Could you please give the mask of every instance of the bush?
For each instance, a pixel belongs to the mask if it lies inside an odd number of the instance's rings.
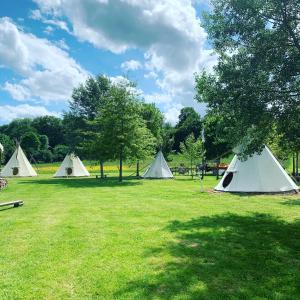
[[[69,147],[65,145],[58,145],[54,147],[53,154],[53,160],[56,161],[62,161],[66,155],[67,155],[69,151]]]

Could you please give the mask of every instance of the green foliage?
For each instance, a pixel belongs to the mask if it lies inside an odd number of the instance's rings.
[[[0,142],[3,146],[4,147],[4,151],[5,152],[1,153],[1,158],[2,162],[7,162],[13,153],[14,151],[15,146],[13,141],[12,141],[10,137],[2,133],[0,133]]]
[[[48,150],[49,146],[49,140],[47,135],[41,135],[39,136],[40,144],[40,149],[43,150]]]
[[[154,137],[155,137],[157,141],[156,144],[161,146],[162,142],[162,135],[163,119],[164,119],[163,115],[159,109],[155,106],[155,104],[142,103],[141,106],[141,115],[145,122],[147,127],[151,132]]]
[[[180,144],[180,148],[181,152],[189,161],[191,170],[192,170],[196,163],[201,163],[201,160],[203,160],[205,155],[205,151],[204,146],[201,139],[200,138],[196,139],[192,132],[188,137],[187,137],[185,141]],[[193,170],[191,173],[192,177],[193,175]]]
[[[203,124],[204,129],[205,137],[204,147],[206,151],[206,158],[209,160],[217,159],[224,155],[228,154],[231,148],[229,143],[224,139],[224,137],[226,130],[226,125],[223,120],[221,115],[211,114],[212,113],[207,113],[204,119]]]
[[[10,123],[2,128],[1,132],[9,136],[10,136],[11,139],[20,141],[21,137],[27,133],[30,132],[36,132],[36,131],[32,126],[32,120],[27,118],[23,118],[25,119],[16,119],[14,120]]]
[[[87,120],[93,120],[97,115],[98,109],[100,108],[104,98],[106,98],[108,93],[110,89],[111,83],[108,77],[103,75],[99,75],[94,78],[92,77],[88,78],[86,82],[73,90],[72,99],[70,102],[70,114],[78,117],[81,117]]]
[[[58,162],[62,161],[69,152],[69,147],[65,145],[56,145],[53,152],[53,160]]]
[[[51,116],[43,116],[32,119],[17,119],[6,125],[0,127],[0,135],[8,142],[2,142],[7,145],[5,147],[5,162],[10,158],[15,148],[14,140],[21,143],[21,145],[25,152],[34,156],[36,160],[44,162],[52,162],[53,155],[51,147],[58,142],[64,142],[64,130],[61,119]]]
[[[202,125],[201,119],[198,113],[191,107],[186,107],[181,110],[179,117],[179,120],[175,127],[174,142],[173,149],[177,151],[181,150],[180,149],[180,143],[184,141],[187,137],[189,135],[192,133],[197,138],[199,137],[201,133]]]
[[[53,158],[54,156],[50,150],[46,149],[40,149],[40,150],[35,152],[34,155],[34,159],[39,162],[42,162],[49,163],[53,161]]]
[[[78,88],[74,90],[70,104],[70,112],[65,114],[63,123],[65,128],[65,137],[68,144],[77,152],[82,153],[87,157],[103,161],[120,159],[120,180],[122,177],[122,162],[124,159],[131,160],[136,160],[144,159],[152,153],[155,146],[161,139],[162,114],[155,106],[143,103],[133,92],[134,84],[128,81],[121,83],[113,84],[106,76],[98,76],[95,78],[90,78],[82,85]]]
[[[162,132],[162,144],[161,149],[166,159],[168,159],[169,154],[171,153],[173,148],[174,142],[174,136],[175,130],[171,124],[170,123],[166,123],[163,125]]]
[[[98,138],[91,143],[96,143],[102,147],[102,153],[105,153],[106,158],[111,160],[118,159],[120,160],[120,180],[122,180],[122,161],[125,159],[142,159],[150,153],[154,146],[154,141],[152,133],[147,127],[141,115],[142,105],[136,97],[130,90],[130,86],[126,84],[120,84],[116,85],[112,85],[106,98],[93,123],[98,129],[97,134]]]
[[[86,119],[85,119],[69,112],[64,114],[63,122],[64,130],[65,135],[64,136],[65,143],[68,147],[70,152],[75,152],[80,155],[81,149],[80,145],[84,142],[85,138],[85,133],[88,129],[87,123]]]
[[[22,147],[24,151],[28,154],[32,154],[39,150],[40,149],[41,143],[39,137],[36,133],[32,132],[26,132],[22,137]]]
[[[246,1],[242,0],[219,0],[213,2],[213,10],[206,16],[205,27],[209,34],[210,40],[219,56],[218,63],[212,75],[203,73],[196,77],[197,85],[197,101],[206,102],[210,111],[217,115],[221,115],[226,125],[226,138],[233,147],[242,143],[243,155],[248,155],[261,149],[262,145],[267,142],[274,128],[282,128],[283,137],[289,138],[284,132],[293,124],[298,125],[294,120],[294,110],[300,106],[300,45],[299,16],[300,4],[298,0],[281,1],[269,0]]]
[[[49,143],[49,147],[50,145],[53,149],[56,145],[60,144],[64,144],[64,128],[62,123],[62,119],[52,116],[42,116],[36,118],[32,120],[32,127],[36,129],[36,130],[40,135],[44,135],[48,137]]]

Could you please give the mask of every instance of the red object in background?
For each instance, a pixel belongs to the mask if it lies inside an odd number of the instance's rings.
[[[227,170],[227,169],[229,165],[228,164],[220,163],[221,164],[217,165],[217,168],[223,170]]]

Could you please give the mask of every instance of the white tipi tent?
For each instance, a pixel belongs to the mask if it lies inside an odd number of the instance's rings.
[[[150,167],[147,170],[143,176],[143,178],[156,179],[162,179],[173,178],[173,175],[161,151],[159,151],[156,156]]]
[[[242,161],[235,155],[219,184],[214,189],[218,191],[231,192],[268,193],[277,193],[294,191],[298,192],[298,187],[289,176],[274,156],[268,147],[265,146],[263,150],[260,154],[255,154],[247,159],[246,161]]]
[[[36,172],[31,165],[25,155],[20,145],[18,145],[14,153],[10,159],[1,172],[1,176],[4,177],[30,177],[37,176]]]
[[[83,164],[79,157],[72,153],[73,154],[67,154],[60,167],[56,173],[55,173],[54,177],[87,177],[91,175],[89,173]]]

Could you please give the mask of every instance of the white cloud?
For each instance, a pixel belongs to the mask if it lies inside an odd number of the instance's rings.
[[[180,111],[183,107],[182,105],[178,104],[166,110],[165,114],[164,112],[165,120],[165,121],[171,123],[173,125],[175,125],[178,120],[179,114],[180,116]]]
[[[53,33],[54,29],[52,26],[46,26],[46,27],[43,32],[49,35]]]
[[[153,71],[150,72],[145,74],[144,77],[144,78],[149,79],[157,79],[158,75],[158,74]]]
[[[43,101],[65,101],[69,99],[73,88],[77,86],[87,78],[87,73],[75,60],[70,57],[68,53],[54,44],[47,40],[39,38],[32,34],[26,33],[15,25],[9,18],[0,18],[0,66],[13,70],[24,79],[13,83],[7,82],[1,87],[5,90],[9,92],[14,99],[18,100],[35,99],[39,99]],[[64,46],[61,43],[60,47]]]
[[[165,94],[154,93],[152,94],[144,94],[143,96],[145,100],[145,102],[149,103],[153,103],[163,105],[168,105],[172,103],[172,99],[171,95]]]
[[[121,68],[126,71],[135,71],[142,68],[142,64],[139,61],[135,60],[128,60],[130,61],[126,61],[121,64]]]
[[[45,107],[41,106],[33,106],[26,104],[21,104],[23,105],[14,106],[6,105],[0,106],[0,121],[3,122],[7,123],[17,118],[23,118],[27,117],[31,118],[39,116],[47,115],[51,115],[58,116],[59,114],[55,112],[48,111]]]
[[[70,31],[66,22],[61,20],[55,19],[48,19],[44,17],[40,11],[41,10],[35,9],[37,10],[31,10],[29,16],[31,19],[43,22],[45,24],[51,25],[57,27],[62,30],[64,30],[70,33]],[[47,27],[49,27],[48,25]],[[53,27],[52,28],[53,30]]]
[[[179,104],[193,106],[202,109],[194,103],[194,73],[206,69],[210,70],[215,63],[217,58],[211,51],[205,48],[207,35],[204,29],[200,27],[200,20],[197,16],[194,5],[200,1],[192,0],[91,0],[87,1],[75,0],[34,0],[44,15],[51,16],[57,20],[67,20],[72,26],[72,34],[82,41],[87,41],[98,48],[108,50],[114,53],[121,53],[129,49],[139,49],[145,52],[145,65],[148,72],[144,77],[155,79],[163,94],[167,94],[173,96],[174,107]]]
[[[54,42],[55,44],[55,45],[64,50],[70,50],[70,48],[66,43],[64,39],[62,39]]]
[[[23,100],[27,99],[30,95],[30,91],[25,87],[19,84],[14,84],[7,82],[6,82],[2,88],[2,89],[6,91],[11,95],[13,99],[22,101]]]

